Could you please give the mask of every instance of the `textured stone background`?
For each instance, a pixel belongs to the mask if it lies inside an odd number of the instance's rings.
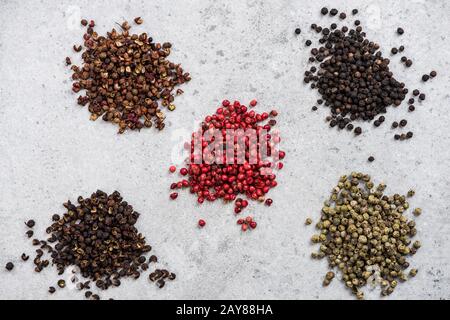
[[[101,296],[128,299],[352,299],[351,295],[338,280],[326,288],[321,287],[322,277],[327,270],[325,261],[310,260],[312,227],[303,226],[306,217],[318,218],[322,202],[340,175],[359,170],[372,174],[377,182],[386,182],[390,193],[405,193],[411,187],[418,191],[411,206],[421,206],[425,212],[417,221],[423,247],[410,263],[420,269],[417,278],[400,285],[390,299],[446,299],[450,298],[449,161],[449,38],[448,1],[321,1],[206,1],[58,1],[0,1],[0,299],[79,299],[82,295],[74,289],[67,288],[50,297],[46,289],[59,279],[53,269],[34,275],[31,262],[20,263],[20,253],[33,251],[24,234],[24,221],[32,217],[37,221],[36,231],[43,232],[53,213],[63,213],[62,202],[101,189],[110,193],[116,189],[142,214],[138,224],[162,262],[179,276],[160,291],[146,280],[124,281],[121,287],[110,290]],[[253,232],[241,233],[235,223],[231,207],[217,203],[198,206],[188,193],[182,193],[177,201],[168,201],[168,185],[176,177],[167,173],[168,166],[175,162],[181,136],[188,134],[203,116],[212,112],[223,98],[260,101],[256,110],[270,110],[274,105],[281,111],[279,125],[284,137],[283,146],[288,155],[279,178],[280,185],[269,194],[275,201],[271,209],[252,203],[246,213],[254,215],[260,226]],[[102,121],[90,122],[88,111],[76,105],[64,59],[68,55],[78,62],[80,57],[71,50],[72,45],[81,42],[80,17],[96,19],[98,32],[106,32],[118,22],[141,15],[146,22],[133,31],[147,31],[158,41],[172,41],[174,48],[171,59],[182,64],[192,75],[192,81],[183,87],[185,94],[176,100],[177,110],[169,115],[166,130],[159,132],[148,130],[117,135],[115,127]],[[304,41],[314,37],[309,28],[310,23],[331,23],[331,18],[322,18],[319,13],[321,6],[330,4],[348,12],[355,6],[370,38],[380,43],[385,54],[393,46],[406,45],[405,54],[415,62],[411,69],[406,69],[399,63],[400,55],[393,57],[391,67],[399,80],[404,81],[410,89],[421,88],[428,98],[409,115],[405,105],[387,113],[385,125],[376,130],[366,130],[358,139],[347,133],[328,129],[324,121],[327,111],[323,107],[314,113],[309,110],[319,96],[302,84],[302,76],[308,65]],[[403,143],[395,142],[389,124],[405,116],[415,134],[414,139]],[[421,75],[436,68],[440,76],[425,84],[420,82]],[[11,259],[17,266],[8,274],[2,266]],[[207,219],[207,227],[200,231],[195,224],[200,217]],[[394,31],[401,25],[407,32],[399,38]],[[378,293],[368,290],[368,298],[379,298]],[[303,33],[297,37],[292,33],[298,25]],[[366,162],[369,155],[375,155],[375,163]]]

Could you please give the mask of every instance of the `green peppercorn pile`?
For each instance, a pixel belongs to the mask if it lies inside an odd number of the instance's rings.
[[[320,220],[315,227],[321,232],[312,236],[312,242],[320,245],[319,252],[312,252],[312,257],[319,259],[326,257],[330,268],[339,268],[343,280],[348,288],[360,299],[365,296],[360,289],[369,283],[374,284],[380,284],[382,289],[381,294],[385,297],[393,292],[399,281],[404,281],[418,273],[416,269],[411,269],[408,274],[405,269],[409,268],[407,257],[415,254],[420,246],[419,240],[412,243],[411,238],[417,234],[415,221],[409,220],[404,214],[410,208],[405,196],[397,194],[390,196],[382,194],[387,186],[382,183],[375,187],[369,175],[355,172],[348,176],[342,176],[323,207]],[[328,285],[334,277],[334,273],[328,272],[324,280],[324,285]]]

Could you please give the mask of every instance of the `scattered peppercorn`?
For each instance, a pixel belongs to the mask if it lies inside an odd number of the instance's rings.
[[[32,228],[35,226],[35,222],[34,220],[30,220],[25,223],[27,227]]]
[[[368,159],[369,162],[372,162],[376,159],[372,156],[370,156]]]
[[[397,27],[397,32],[399,35],[403,35],[404,33],[404,32],[403,28],[399,27],[398,29]]]
[[[419,100],[421,101],[425,100],[426,96],[424,93],[421,93],[419,96]]]
[[[427,81],[429,80],[430,76],[428,74],[424,74],[422,77],[422,81],[426,82]]]
[[[437,76],[437,72],[435,71],[431,71],[430,73],[430,77],[433,78]]]
[[[6,269],[6,270],[10,271],[13,270],[14,266],[15,265],[11,262],[8,262],[5,267]]]
[[[357,9],[353,9],[352,12],[353,15],[355,15],[359,12],[358,11]]]
[[[340,19],[342,20],[346,19],[346,14],[347,13],[341,12],[339,16]]]
[[[295,30],[295,34],[297,35],[301,34],[301,29],[300,28],[296,28]]]
[[[140,17],[136,17],[134,20],[135,23],[139,25],[143,23],[143,19]]]
[[[331,9],[329,13],[330,13],[331,16],[334,16],[338,14],[338,10],[334,8],[332,9]]]
[[[48,292],[51,294],[55,293],[56,291],[55,287],[51,286],[50,288],[49,286]]]
[[[305,225],[311,225],[312,223],[312,219],[311,218],[307,218],[305,221]]]
[[[322,16],[323,15],[327,15],[329,11],[328,8],[324,7],[321,9]]]
[[[400,127],[405,127],[407,124],[407,120],[404,119],[400,121],[399,124]]]
[[[310,46],[312,43],[312,41],[310,40],[306,40],[305,44],[306,46]]]
[[[408,108],[409,111],[411,112],[415,111],[415,106],[414,105],[410,105]]]
[[[201,219],[198,221],[198,225],[201,227],[204,227],[206,224],[205,220]]]

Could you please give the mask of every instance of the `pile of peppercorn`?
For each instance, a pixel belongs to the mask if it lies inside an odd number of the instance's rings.
[[[389,196],[384,194],[385,184],[374,185],[369,175],[354,172],[350,175],[341,177],[336,187],[334,187],[331,195],[322,208],[320,221],[315,225],[320,233],[313,236],[311,241],[320,245],[319,251],[312,253],[312,257],[317,259],[326,258],[331,269],[338,268],[341,273],[343,282],[359,299],[363,299],[364,295],[361,288],[368,284],[380,285],[382,289],[382,295],[390,295],[397,286],[399,280],[403,282],[417,274],[417,269],[411,269],[407,274],[405,270],[410,266],[407,260],[409,256],[414,255],[421,246],[419,240],[412,243],[411,238],[415,236],[417,232],[415,222],[406,218],[405,213],[410,208],[405,196],[397,194]],[[330,271],[325,275],[324,286],[328,285],[334,277],[334,272]],[[417,207],[412,213],[417,216],[421,215],[421,209]],[[410,190],[406,197],[412,197],[415,191]]]
[[[317,101],[318,105],[323,104],[330,108],[331,115],[327,117],[330,127],[337,127],[341,129],[353,130],[356,135],[363,133],[361,127],[356,127],[351,123],[355,120],[374,121],[375,126],[381,125],[385,120],[384,116],[377,116],[385,113],[390,105],[399,106],[404,99],[408,91],[404,84],[396,80],[389,68],[390,60],[382,56],[379,45],[367,39],[358,19],[355,21],[356,29],[349,29],[346,25],[339,29],[336,23],[331,24],[329,28],[312,24],[311,28],[322,36],[319,40],[321,47],[311,49],[310,61],[319,63],[318,67],[312,66],[309,71],[305,71],[304,82],[311,83],[311,88],[318,90],[322,98]],[[330,10],[323,8],[320,12],[334,16],[339,12],[335,9]],[[342,13],[338,16],[343,21],[346,17],[346,13]],[[311,45],[311,41],[307,40],[307,45]],[[356,14],[358,10],[354,10],[352,14]]]
[[[149,269],[149,265],[158,261],[157,256],[151,255],[148,259],[145,255],[153,249],[147,244],[144,237],[135,226],[140,214],[121,197],[120,193],[116,191],[109,195],[99,190],[86,199],[78,197],[78,205],[73,204],[69,201],[63,205],[68,211],[62,216],[56,214],[52,216],[52,223],[45,231],[49,235],[46,240],[32,239],[32,245],[38,247],[34,260],[35,272],[40,272],[49,265],[56,266],[59,275],[63,275],[67,268],[78,271],[87,281],[80,281],[74,274],[71,279],[79,290],[85,290],[85,297],[96,300],[101,298],[90,290],[90,282],[94,282],[96,287],[101,290],[105,290],[112,286],[120,286],[122,278],[130,277],[136,279],[140,277],[141,273]],[[176,275],[164,269],[157,269],[149,275],[149,280],[156,283],[158,287],[162,288],[167,280],[174,280]],[[34,220],[30,220],[26,224],[29,229],[26,234],[29,238],[33,237]],[[60,279],[57,283],[58,287],[62,288],[66,287],[66,280]],[[23,252],[21,259],[26,262],[30,257]],[[52,285],[48,292],[53,293],[57,290]],[[5,267],[9,270],[13,269],[12,262]],[[51,257],[44,258],[46,253]]]
[[[153,123],[158,130],[163,130],[165,115],[161,108],[166,108],[171,111],[175,110],[173,91],[175,87],[191,80],[189,73],[185,73],[179,64],[175,64],[167,59],[171,52],[172,45],[167,42],[162,44],[153,42],[153,38],[144,33],[139,34],[129,34],[130,26],[127,21],[121,24],[121,33],[114,29],[105,36],[100,36],[94,30],[95,22],[82,19],[81,24],[87,27],[87,31],[83,37],[86,50],[82,53],[83,63],[82,67],[72,66],[73,91],[86,90],[86,94],[78,97],[78,104],[83,106],[87,105],[93,121],[100,117],[105,121],[111,122],[119,126],[119,133],[123,133],[126,129],[137,130],[152,127]],[[142,18],[135,18],[135,24],[142,24]],[[81,46],[74,45],[74,50],[78,52],[82,50]],[[70,58],[66,58],[66,65],[72,64]],[[183,94],[182,90],[178,89],[175,94]]]

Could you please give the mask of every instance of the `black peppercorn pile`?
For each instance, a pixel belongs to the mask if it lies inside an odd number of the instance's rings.
[[[144,33],[138,35],[129,33],[130,25],[125,21],[121,26],[122,31],[118,32],[114,29],[105,36],[99,36],[94,30],[95,23],[82,20],[81,24],[88,27],[84,37],[85,50],[82,54],[83,63],[82,67],[72,66],[73,91],[86,90],[86,94],[78,97],[78,104],[83,106],[87,105],[93,121],[100,117],[105,121],[111,122],[119,126],[119,133],[123,133],[126,129],[137,130],[144,128],[150,128],[154,124],[157,129],[162,130],[165,126],[164,122],[165,116],[161,108],[166,108],[172,112],[175,108],[173,91],[175,87],[191,80],[189,73],[185,73],[179,64],[172,63],[167,59],[171,52],[171,44],[167,42],[163,44],[153,42],[153,38]],[[81,46],[74,45],[74,50],[78,52],[82,50]],[[143,19],[136,18],[134,23],[141,24]],[[178,89],[175,94],[183,94],[182,90]],[[71,64],[70,59],[66,59],[66,64]]]
[[[153,255],[147,259],[145,255],[152,250],[151,246],[146,243],[145,238],[135,226],[140,214],[133,210],[132,206],[122,199],[120,193],[116,191],[109,195],[100,190],[85,199],[78,197],[78,205],[74,205],[69,201],[63,205],[68,210],[62,217],[56,214],[52,216],[53,223],[45,231],[51,236],[46,240],[33,239],[33,245],[38,247],[34,261],[36,272],[40,272],[50,264],[49,260],[44,259],[44,251],[48,252],[51,257],[51,264],[56,266],[59,275],[63,274],[67,267],[77,267],[82,277],[87,278],[88,281],[76,283],[79,290],[90,290],[90,282],[94,281],[97,288],[105,290],[112,286],[117,286],[121,284],[120,279],[126,277],[139,278],[142,272],[149,269],[149,263],[157,263],[157,257]],[[149,275],[150,281],[155,282],[161,289],[164,285],[166,280],[174,280],[176,275],[166,270],[157,270]],[[94,299],[100,298],[90,291],[86,291],[86,297]],[[65,280],[58,280],[58,287],[65,288]],[[54,293],[54,287],[50,287],[49,292]]]
[[[388,107],[392,105],[399,106],[405,98],[408,91],[404,84],[396,80],[389,68],[390,60],[383,57],[379,50],[380,46],[366,38],[366,34],[363,30],[358,21],[356,29],[350,29],[344,25],[340,30],[334,23],[328,28],[312,24],[312,29],[321,35],[319,42],[321,46],[311,50],[310,62],[319,62],[319,68],[313,67],[305,73],[304,82],[311,83],[311,88],[318,90],[322,98],[318,103],[330,107],[331,114],[327,119],[331,127],[337,127],[341,129],[354,130],[355,135],[359,135],[362,131],[360,127],[355,127],[351,122],[358,119],[366,121],[370,121],[374,119],[380,114],[386,113]],[[375,127],[381,125],[384,121],[384,116],[380,116],[374,123]],[[344,14],[340,19],[345,19]]]
[[[326,257],[330,268],[338,268],[342,275],[342,280],[346,285],[359,299],[363,299],[364,295],[360,289],[367,284],[381,284],[382,295],[390,295],[397,286],[398,281],[405,281],[417,274],[417,269],[410,269],[409,274],[405,271],[409,266],[408,257],[416,253],[421,245],[419,241],[411,242],[411,238],[416,235],[416,224],[404,215],[409,208],[409,204],[404,196],[397,194],[390,196],[382,194],[387,185],[380,184],[375,188],[370,176],[360,173],[352,173],[351,175],[341,177],[338,184],[333,190],[331,196],[322,209],[321,218],[315,227],[321,232],[312,237],[312,242],[320,244],[320,250],[312,254],[313,258],[320,259]],[[330,271],[325,275],[324,286],[328,285],[334,277],[334,273]],[[419,207],[413,211],[417,217],[421,212]],[[407,196],[412,198],[414,191],[410,190]]]

